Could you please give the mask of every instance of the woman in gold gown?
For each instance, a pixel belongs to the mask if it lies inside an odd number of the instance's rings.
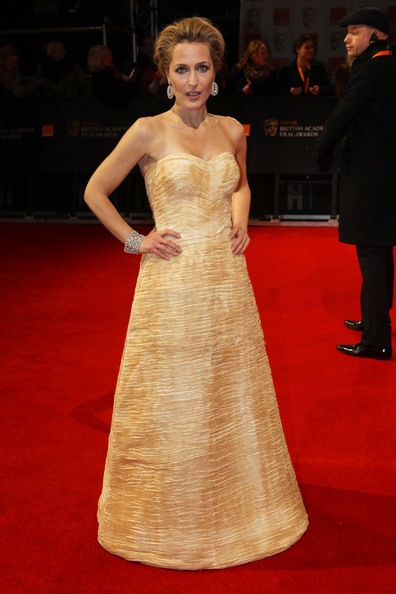
[[[278,553],[295,543],[307,529],[307,517],[284,438],[259,317],[243,254],[249,244],[248,223],[250,196],[246,172],[246,141],[243,126],[232,118],[208,114],[206,103],[210,94],[216,94],[215,76],[224,50],[224,41],[219,31],[206,19],[193,17],[173,23],[164,29],[156,41],[155,57],[159,70],[168,77],[168,96],[176,100],[167,112],[137,120],[90,178],[84,200],[105,226],[125,245],[125,251],[142,255],[141,264],[117,383],[103,486],[98,508],[99,542],[106,550],[123,558],[156,566],[180,569],[220,568],[244,563]],[[143,175],[156,226],[146,237],[139,234],[118,214],[108,197],[137,163]]]

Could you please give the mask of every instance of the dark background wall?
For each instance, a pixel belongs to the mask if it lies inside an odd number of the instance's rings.
[[[102,23],[105,16],[112,18],[113,22],[120,23],[129,17],[130,7],[130,0],[52,0],[43,1],[37,0],[10,0],[2,2],[0,21],[2,29],[6,24],[14,27],[23,26],[29,27],[34,26],[42,26],[46,24],[87,24]],[[157,4],[160,23],[164,24],[176,18],[198,14],[222,21],[227,20],[230,16],[239,18],[240,6],[240,0],[189,0],[159,0]]]
[[[227,45],[227,58],[233,62],[238,60],[239,34],[240,0],[203,0],[200,2],[196,1],[176,0],[163,1],[159,0],[159,23],[165,24],[179,17],[197,15],[204,16],[210,19],[219,27],[223,34]]]
[[[34,74],[34,64],[36,53],[52,38],[62,39],[68,50],[75,55],[84,66],[87,50],[92,43],[101,43],[101,33],[74,33],[68,34],[64,32],[38,33],[39,29],[51,29],[100,26],[105,22],[119,31],[109,32],[108,42],[117,58],[122,62],[126,59],[126,53],[130,53],[131,41],[129,31],[121,32],[131,24],[130,0],[10,0],[2,3],[0,15],[0,44],[12,42],[20,52],[20,64],[24,74]],[[175,19],[187,16],[198,15],[211,19],[221,30],[226,40],[227,52],[227,60],[231,63],[238,60],[240,4],[241,0],[158,0],[158,23],[159,29]],[[18,34],[10,31],[27,29],[28,34]],[[137,37],[141,32],[139,26],[135,26]]]

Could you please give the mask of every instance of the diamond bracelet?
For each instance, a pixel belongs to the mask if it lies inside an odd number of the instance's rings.
[[[124,252],[137,255],[139,252],[140,245],[145,236],[140,234],[136,231],[134,230],[133,229],[127,238],[125,243]]]

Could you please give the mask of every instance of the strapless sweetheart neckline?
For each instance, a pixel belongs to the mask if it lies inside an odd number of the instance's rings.
[[[184,157],[196,159],[205,163],[209,163],[223,156],[229,155],[235,159],[235,155],[230,151],[224,151],[208,159],[203,158],[198,156],[191,153],[181,152],[182,151],[178,152],[170,153],[153,162],[149,167],[156,165],[165,160],[173,158],[177,158]]]
[[[235,158],[234,154],[230,151],[224,151],[208,159],[203,158],[193,154],[192,153],[180,152],[168,153],[170,154],[166,155],[157,161],[157,163],[167,158],[185,156],[195,158],[201,161],[208,162],[209,162],[221,157],[221,156],[230,155],[234,158]]]

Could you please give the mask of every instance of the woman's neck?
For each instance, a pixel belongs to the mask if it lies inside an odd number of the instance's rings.
[[[175,105],[171,108],[171,112],[179,122],[191,128],[198,129],[200,126],[206,119],[208,115],[206,105],[200,109],[196,111],[182,108]]]
[[[309,64],[309,59],[303,58],[299,56],[297,58],[297,64],[303,69],[305,69]]]

